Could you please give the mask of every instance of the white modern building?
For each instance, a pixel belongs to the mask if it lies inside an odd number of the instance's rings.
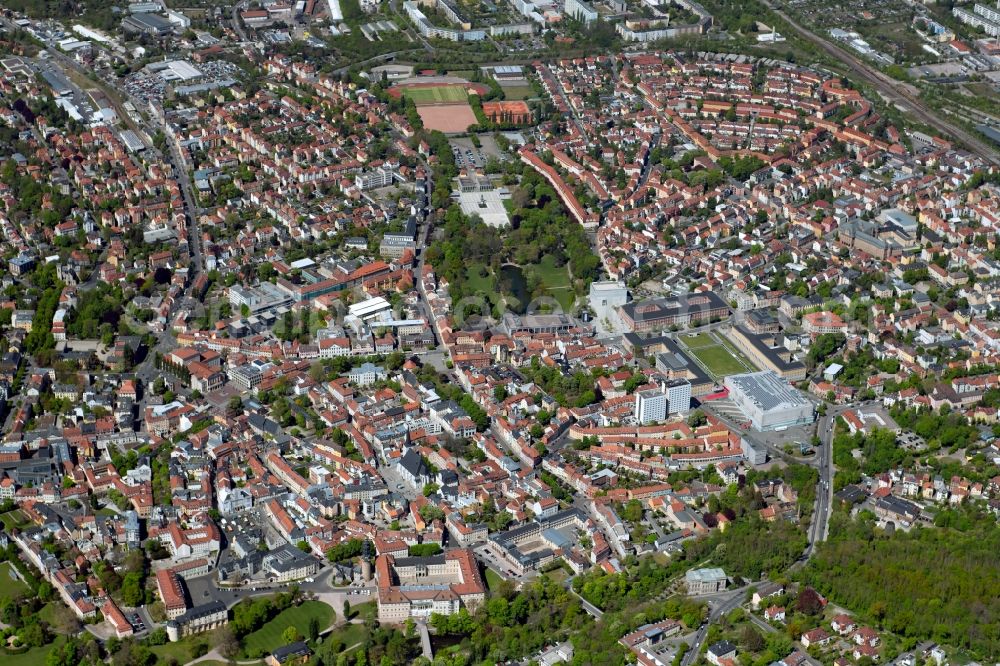
[[[673,415],[686,412],[690,409],[692,393],[691,384],[687,379],[675,379],[669,381],[664,384],[664,389],[666,393],[667,405],[667,411],[669,415]]]
[[[667,395],[659,388],[644,389],[635,393],[635,413],[636,419],[639,423],[644,425],[665,420],[667,413]]]
[[[598,12],[588,3],[583,0],[565,0],[565,14],[583,22],[589,24],[597,20],[598,16]]]
[[[609,280],[605,281],[596,281],[591,284],[589,294],[589,304],[597,320],[607,320],[611,321],[617,319],[615,308],[625,305],[628,301],[628,289],[623,281]]]
[[[725,378],[724,382],[730,393],[730,397],[757,430],[765,431],[812,423],[815,419],[814,405],[786,381],[773,371],[769,371],[732,375]]]

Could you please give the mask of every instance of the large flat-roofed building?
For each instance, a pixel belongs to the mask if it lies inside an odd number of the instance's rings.
[[[173,32],[175,26],[167,19],[157,14],[149,13],[142,13],[126,17],[122,22],[122,28],[127,32],[145,34],[158,37],[165,36]]]
[[[800,381],[806,378],[806,368],[804,364],[792,357],[792,352],[778,344],[778,334],[774,332],[755,333],[743,324],[732,328],[728,337],[740,351],[747,355],[754,364],[760,368],[773,371],[785,379],[792,381]]]
[[[349,306],[349,314],[364,321],[368,321],[380,318],[391,313],[392,307],[390,303],[385,299],[381,297],[374,297],[362,302],[356,303]]]
[[[703,569],[695,569],[687,571],[685,575],[685,580],[687,587],[688,595],[700,595],[717,593],[725,590],[728,583],[728,579],[724,571],[720,568],[705,568]]]
[[[456,613],[464,606],[472,613],[484,601],[486,588],[471,550],[467,549],[455,549],[438,556],[397,558],[387,554],[380,555],[376,561],[376,575],[378,586],[378,621],[397,624],[416,617],[427,617],[434,613],[448,615]]]
[[[250,314],[257,314],[292,305],[293,301],[289,295],[268,282],[262,282],[258,287],[250,287],[239,285],[234,285],[228,288],[228,296],[231,306],[240,311],[245,304]]]
[[[725,378],[725,386],[730,390],[730,397],[750,421],[755,428],[762,431],[812,423],[815,419],[814,405],[784,379],[775,372],[770,370],[761,372],[732,375]]]
[[[547,333],[559,333],[578,328],[588,328],[570,316],[562,313],[544,314],[530,314],[520,315],[507,311],[501,319],[501,329],[510,336],[519,333],[530,333],[534,334]]]
[[[728,317],[731,311],[728,305],[714,292],[700,292],[673,297],[645,300],[628,303],[620,307],[619,311],[626,326],[631,331],[647,331],[658,330],[674,326],[683,327]]]
[[[414,239],[409,237],[404,234],[392,234],[386,233],[380,243],[379,252],[380,256],[395,259],[401,259],[406,252],[415,252],[416,248],[416,243]]]

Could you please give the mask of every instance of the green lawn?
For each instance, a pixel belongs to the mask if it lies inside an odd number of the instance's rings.
[[[545,288],[545,294],[557,301],[564,311],[570,311],[576,298],[576,294],[574,289],[566,266],[557,266],[552,256],[546,256],[537,264],[530,264],[522,267],[522,273],[533,272]],[[496,294],[498,289],[495,276],[489,274],[488,269],[480,263],[473,263],[466,268],[466,276],[468,288],[472,293],[481,292],[488,294]]]
[[[563,266],[557,266],[551,255],[546,255],[539,263],[525,268],[536,272],[546,289],[547,294],[558,301],[565,311],[569,311],[574,303],[576,295],[572,286],[567,268]]]
[[[66,608],[61,601],[52,601],[43,606],[37,613],[38,617],[49,624],[54,625],[56,620],[55,615],[58,610],[60,605],[64,608]]]
[[[417,105],[425,105],[445,103],[464,102],[469,98],[465,88],[459,85],[447,85],[445,86],[436,86],[423,88],[405,87],[403,89],[402,94],[412,100]]]
[[[748,366],[752,370],[756,370],[757,368],[756,364],[737,348],[735,346],[732,342],[723,336],[720,335],[720,339],[723,345],[729,352],[732,355],[742,362],[744,366]]]
[[[694,334],[693,336],[685,334],[679,337],[688,348],[693,350],[702,347],[706,347],[713,346],[718,344],[711,336],[708,332]]]
[[[341,641],[346,649],[364,641],[367,633],[364,624],[357,623],[351,624],[343,625],[333,630],[328,636],[324,638],[324,642],[328,642],[332,640],[337,640]]]
[[[0,516],[0,520],[8,530],[15,528],[19,529],[24,527],[28,524],[26,518],[20,510],[16,509],[1,515]]]
[[[564,569],[561,567],[545,573],[550,579],[560,584],[568,578],[570,574]]]
[[[364,603],[352,604],[350,605],[351,618],[344,618],[347,619],[363,619],[370,612],[377,616],[377,605],[375,601],[369,601]]]
[[[737,374],[747,372],[747,368],[723,346],[718,345],[692,349],[691,353],[695,355],[717,378],[733,374]]]
[[[210,632],[192,635],[182,638],[176,642],[170,642],[157,646],[151,646],[150,649],[157,657],[157,663],[163,663],[173,658],[178,663],[186,663],[194,658],[193,646],[197,643],[203,643],[208,646],[209,651],[215,645],[214,632]]]
[[[488,588],[491,591],[495,590],[498,585],[504,580],[503,577],[498,574],[493,570],[489,568],[486,569],[485,577]]]
[[[473,293],[480,291],[489,294],[495,293],[496,289],[493,276],[489,274],[488,269],[480,263],[471,264],[467,269],[467,282],[470,289]],[[484,275],[480,273],[487,273]]]
[[[506,100],[516,101],[528,99],[535,96],[535,90],[529,85],[515,85],[511,86],[501,86]]]
[[[0,648],[0,662],[5,666],[38,666],[45,663],[49,653],[57,643],[63,639],[60,638],[54,643],[38,648],[33,648],[24,652],[15,654],[7,652],[6,649]]]
[[[294,626],[300,634],[305,635],[310,619],[315,618],[319,621],[320,631],[326,629],[334,620],[334,611],[329,605],[318,601],[306,601],[299,605],[286,609],[258,630],[246,636],[243,640],[244,654],[255,654],[257,650],[264,654],[268,654],[276,648],[285,644],[282,634],[286,628]]]
[[[10,562],[2,562],[0,565],[0,597],[7,597],[12,598],[20,594],[27,593],[30,588],[18,577],[16,572]]]

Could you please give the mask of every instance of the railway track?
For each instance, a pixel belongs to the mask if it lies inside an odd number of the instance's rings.
[[[905,110],[922,122],[938,131],[959,141],[971,152],[996,165],[1000,165],[1000,157],[997,150],[967,130],[943,119],[926,107],[923,101],[907,89],[906,85],[892,78],[864,62],[843,48],[824,39],[803,26],[777,7],[769,0],[762,0],[763,4],[773,11],[787,23],[801,37],[814,44],[827,54],[845,65],[854,73],[871,85],[884,97],[895,104],[905,106]]]

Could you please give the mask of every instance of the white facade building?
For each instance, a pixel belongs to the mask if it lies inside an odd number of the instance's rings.
[[[636,401],[635,410],[636,420],[641,424],[645,425],[651,423],[665,421],[667,413],[667,395],[657,387],[656,389],[648,389],[636,392]]]
[[[687,379],[676,379],[668,382],[664,385],[666,394],[668,414],[673,415],[686,412],[690,409],[692,393],[691,384]]]

